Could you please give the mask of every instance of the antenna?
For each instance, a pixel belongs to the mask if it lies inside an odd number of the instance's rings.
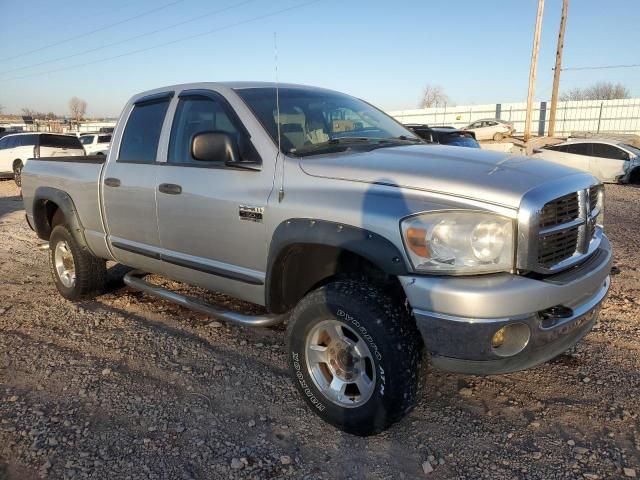
[[[275,72],[276,99],[277,123],[278,145],[279,152],[281,147],[280,128],[280,119],[279,96],[279,91],[278,68],[278,61],[277,38],[277,32],[274,32],[274,50]]]
[[[276,107],[277,126],[278,146],[278,156],[281,156],[282,151],[281,148],[281,123],[280,116],[279,93],[278,64],[277,34],[277,32],[274,32],[274,49],[275,71]],[[279,202],[282,202],[284,195],[284,159],[283,157],[281,168],[282,169],[280,186],[278,194],[278,198]]]

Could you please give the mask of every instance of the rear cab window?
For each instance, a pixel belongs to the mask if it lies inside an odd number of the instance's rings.
[[[173,92],[164,94],[154,95],[147,101],[142,100],[135,104],[126,124],[122,138],[117,162],[148,163],[155,163],[156,159],[159,141],[165,117]]]

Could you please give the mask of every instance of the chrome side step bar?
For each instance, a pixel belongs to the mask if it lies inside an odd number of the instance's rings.
[[[251,316],[220,309],[202,301],[173,292],[165,288],[147,282],[141,278],[149,273],[136,270],[127,273],[124,277],[125,284],[130,287],[175,303],[185,307],[208,315],[218,320],[222,320],[244,326],[255,327],[268,327],[282,323],[289,316],[285,314],[278,315],[274,314],[257,315]]]

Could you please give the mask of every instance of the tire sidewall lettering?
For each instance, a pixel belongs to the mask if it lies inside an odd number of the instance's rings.
[[[301,367],[299,354],[296,352],[292,352],[292,364],[295,371],[295,376],[301,387],[305,395],[309,400],[315,408],[316,408],[320,411],[324,411],[326,407],[316,396],[311,389],[307,383],[304,377]]]
[[[372,336],[363,325],[359,322],[355,316],[345,312],[342,308],[337,308],[335,312],[336,316],[348,324],[350,324],[354,327],[361,337],[369,346],[370,350],[376,359],[378,364],[379,389],[378,391],[381,396],[384,396],[386,380],[385,372],[381,364],[382,360],[382,355]]]

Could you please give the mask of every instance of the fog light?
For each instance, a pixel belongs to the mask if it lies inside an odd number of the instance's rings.
[[[492,349],[496,355],[504,357],[512,356],[522,351],[528,344],[530,337],[530,330],[528,325],[524,323],[519,322],[506,325],[497,330],[494,334],[491,340]]]
[[[492,340],[492,347],[495,349],[500,347],[503,345],[505,338],[506,327],[502,327],[493,335]]]

